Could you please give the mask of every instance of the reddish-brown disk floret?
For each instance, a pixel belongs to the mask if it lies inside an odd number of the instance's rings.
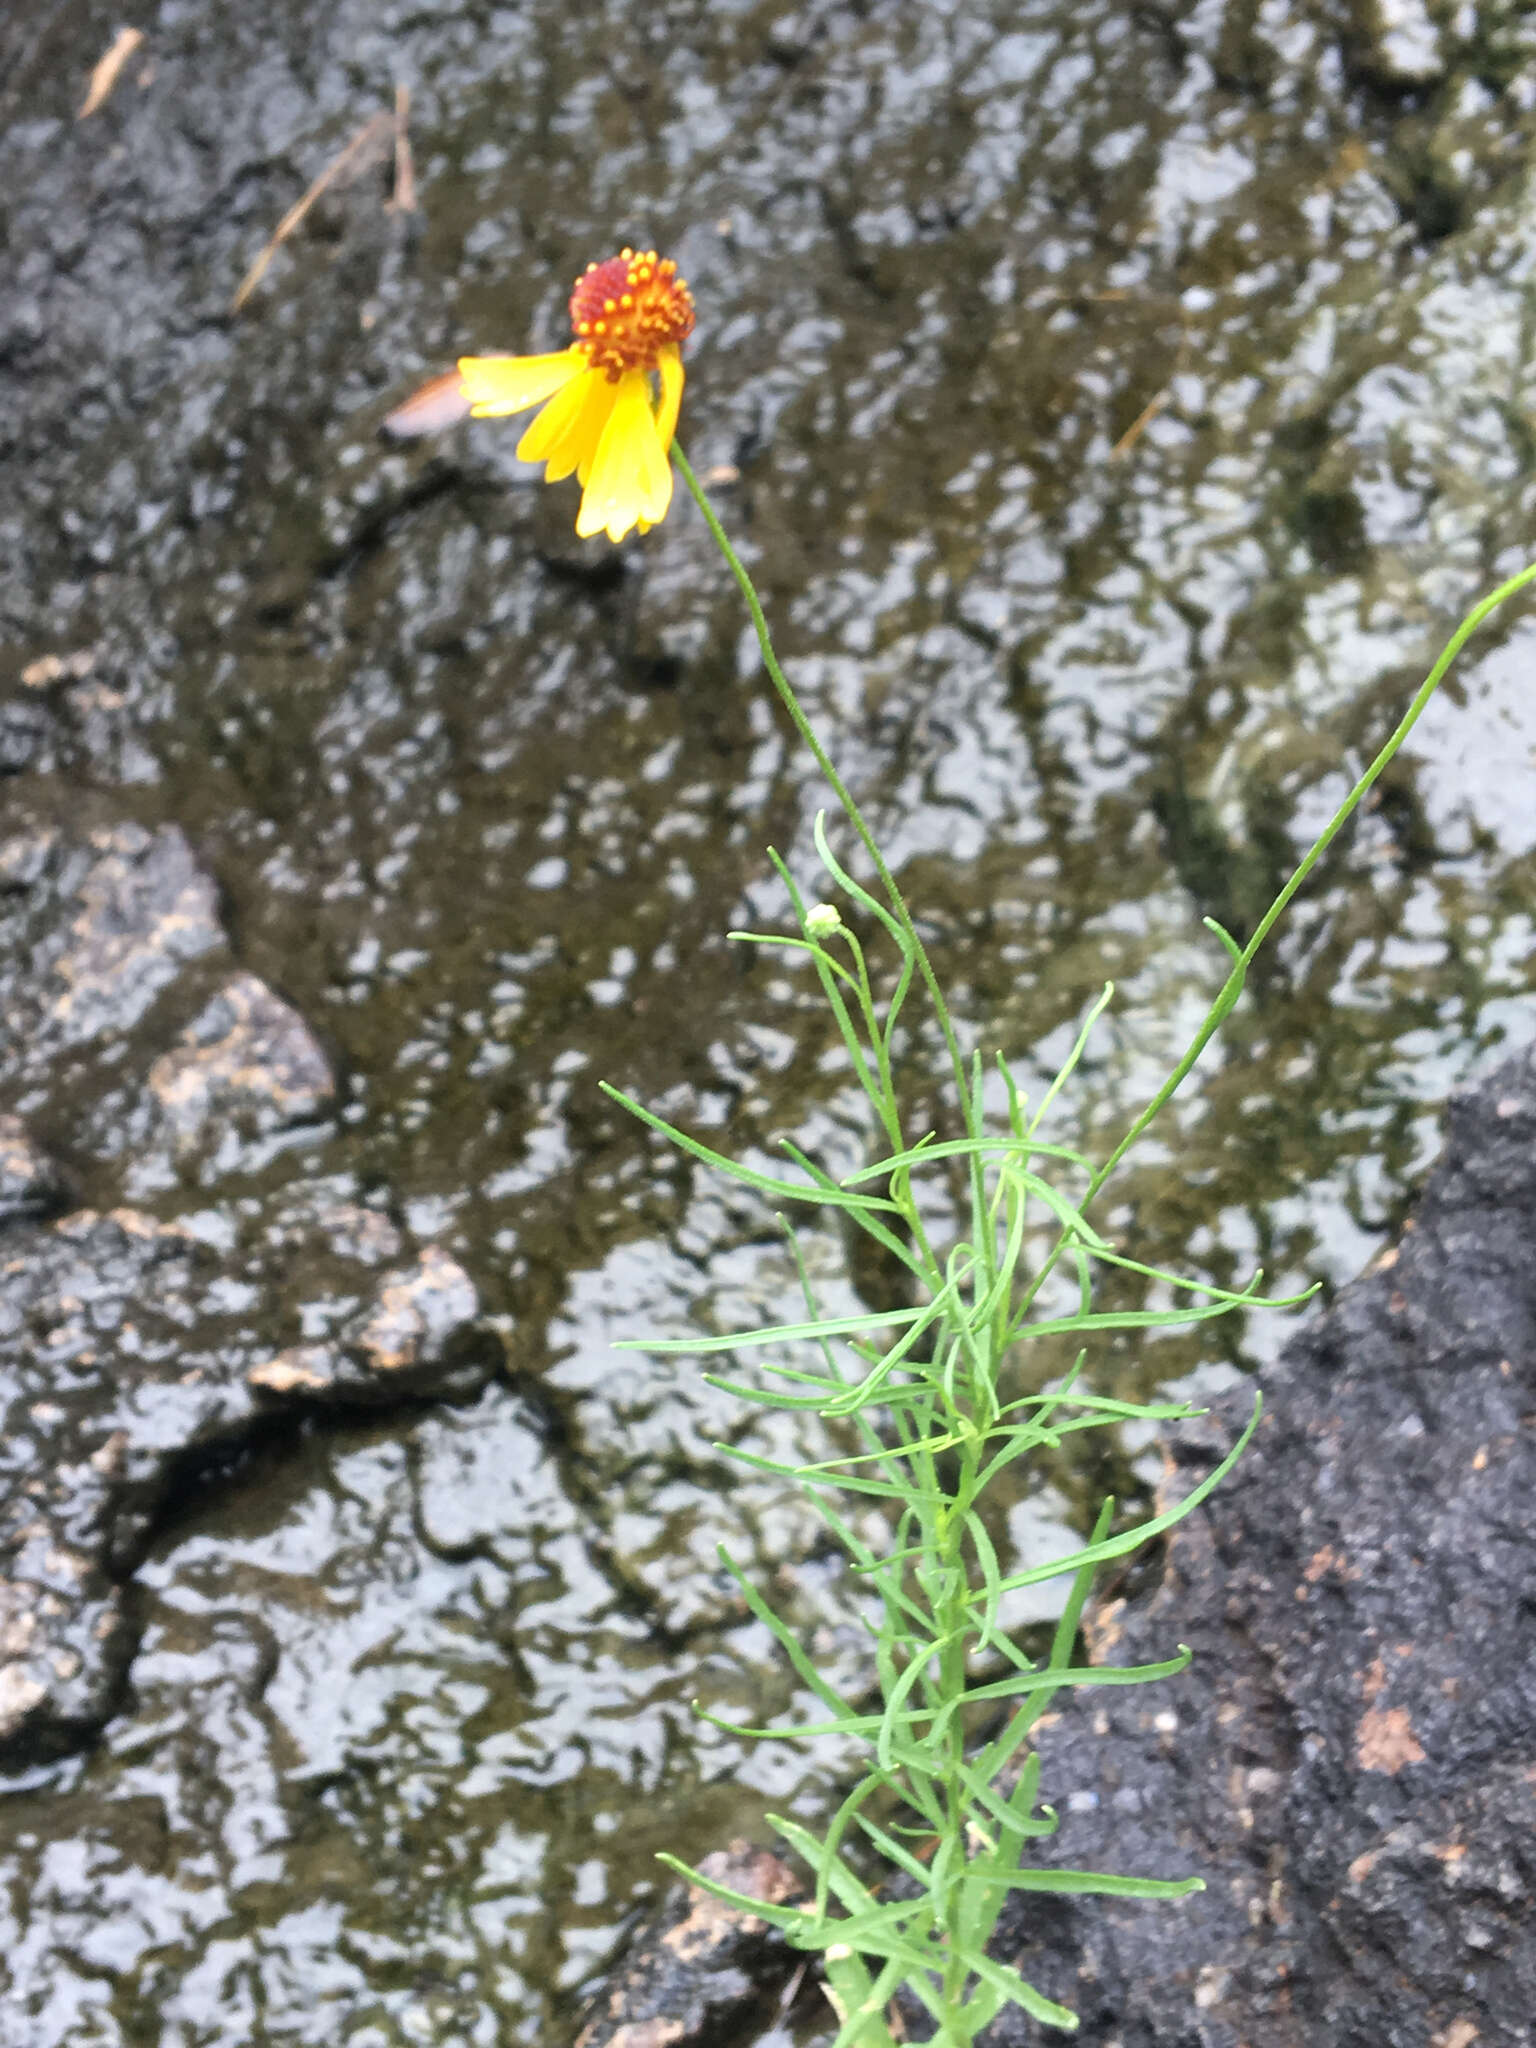
[[[695,313],[691,295],[672,260],[659,258],[656,251],[623,250],[618,256],[591,265],[577,281],[569,303],[575,345],[586,352],[591,367],[604,369],[614,382],[627,370],[656,370],[662,349],[680,344],[693,330]]]

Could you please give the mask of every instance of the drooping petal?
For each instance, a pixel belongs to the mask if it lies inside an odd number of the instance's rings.
[[[619,379],[611,410],[596,450],[575,527],[583,538],[605,531],[615,543],[640,521],[653,526],[666,514],[672,491],[672,469],[657,433],[646,373],[627,370]]]
[[[405,439],[445,430],[469,417],[470,409],[459,373],[455,370],[435,377],[420,387],[387,415],[381,423],[381,431],[394,439]]]
[[[505,356],[459,358],[458,367],[464,393],[475,417],[495,417],[521,412],[551,396],[588,367],[585,351],[575,347],[557,353],[525,357]]]
[[[661,349],[658,356],[658,368],[660,380],[660,397],[655,416],[657,435],[664,452],[669,450],[674,437],[684,384],[684,369],[679,348],[674,344],[668,344]]]
[[[545,480],[555,482],[590,464],[608,417],[618,388],[603,371],[590,369],[573,379],[551,398],[525,431],[515,452],[521,461],[547,461]]]

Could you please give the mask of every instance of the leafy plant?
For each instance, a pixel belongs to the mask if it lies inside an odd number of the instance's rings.
[[[1041,1866],[1029,1860],[1030,1843],[1055,1829],[1030,1734],[1063,1689],[1150,1683],[1182,1672],[1190,1653],[1132,1668],[1074,1663],[1080,1620],[1098,1567],[1150,1543],[1206,1499],[1240,1457],[1259,1420],[1259,1403],[1231,1454],[1177,1505],[1117,1534],[1107,1500],[1086,1545],[1025,1571],[1006,1571],[988,1532],[982,1500],[1006,1469],[1078,1432],[1175,1421],[1199,1412],[1186,1404],[1132,1404],[1095,1395],[1087,1379],[1090,1348],[1112,1333],[1165,1327],[1300,1300],[1207,1286],[1126,1258],[1093,1225],[1090,1212],[1122,1161],[1167,1104],[1242,993],[1250,965],[1289,902],[1404,741],[1465,641],[1498,605],[1536,578],[1536,564],[1505,583],[1465,618],[1395,729],[1243,946],[1206,918],[1229,959],[1228,977],[1181,1060],[1101,1164],[1040,1135],[1113,991],[1106,987],[1041,1101],[1031,1109],[1001,1058],[1007,1128],[989,1128],[981,1053],[966,1054],[909,908],[878,846],[779,667],[756,590],[680,449],[671,453],[746,598],[769,679],[822,772],[873,873],[867,888],[834,853],[820,815],[814,845],[834,901],[807,901],[777,854],[797,934],[733,933],[742,942],[797,951],[811,963],[885,1150],[860,1172],[836,1181],[790,1140],[786,1175],[767,1174],[724,1156],[613,1088],[607,1093],[693,1158],[790,1210],[836,1211],[911,1275],[915,1306],[859,1315],[822,1314],[790,1225],[807,1311],[800,1321],[704,1339],[633,1340],[635,1348],[690,1356],[765,1352],[760,1378],[710,1377],[710,1383],[753,1404],[813,1412],[851,1432],[858,1447],[794,1467],[732,1447],[730,1456],[801,1485],[875,1599],[871,1644],[879,1704],[868,1708],[830,1684],[789,1627],[725,1554],[747,1607],[770,1631],[824,1714],[805,1725],[726,1729],[738,1737],[856,1743],[865,1768],[820,1835],[784,1816],[772,1823],[812,1873],[806,1903],[781,1907],[737,1894],[671,1858],[663,1858],[692,1883],[773,1923],[795,1947],[819,1954],[839,2024],[836,2048],[894,2048],[889,2001],[903,1985],[931,2014],[940,2048],[965,2048],[1008,2003],[1056,2029],[1073,2030],[1076,2018],[987,1951],[1006,1897],[1015,1891],[1173,1898],[1200,1888],[1199,1877],[1152,1878]],[[913,1133],[897,1057],[910,1007],[925,1000],[947,1047],[960,1136]],[[1070,1576],[1070,1590],[1044,1661],[1025,1656],[1002,1623],[1004,1597],[1018,1588]],[[1170,1290],[1175,1306],[1150,1311],[1096,1309],[1095,1270],[1120,1267]],[[960,1242],[935,1242],[923,1177],[962,1168],[969,1206]],[[1024,1346],[1076,1346],[1072,1367],[1042,1392],[1020,1392]],[[892,949],[890,993],[879,997],[862,941],[838,904]],[[879,1502],[890,1519],[890,1545],[874,1548],[844,1504]],[[909,1882],[889,1896],[863,1876],[870,1850]]]

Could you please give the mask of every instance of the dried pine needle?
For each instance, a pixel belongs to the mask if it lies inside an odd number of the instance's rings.
[[[390,205],[395,211],[410,212],[416,211],[416,195],[413,158],[409,136],[410,88],[405,83],[397,83],[395,98],[394,131],[394,186]]]
[[[96,112],[110,95],[126,63],[145,40],[143,32],[136,28],[126,27],[119,29],[111,45],[92,70],[85,99],[77,112],[76,120],[84,120]]]
[[[382,111],[372,116],[323,170],[283,218],[247,272],[231,302],[231,312],[240,312],[262,279],[279,247],[298,227],[317,200],[332,187],[346,182],[377,162],[393,147],[399,164],[399,120],[398,111]]]

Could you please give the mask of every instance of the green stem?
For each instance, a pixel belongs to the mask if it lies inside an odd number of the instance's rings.
[[[1269,934],[1323,854],[1406,740],[1462,647],[1487,618],[1509,598],[1536,579],[1535,562],[1498,587],[1466,616],[1447,644],[1401,720],[1277,896],[1238,955],[1224,985],[1181,1060],[1091,1180],[1081,1206],[1085,1209],[1185,1080],[1240,995],[1249,968]]]
[[[968,1132],[973,1138],[982,1134],[973,1128],[965,1066],[948,1008],[906,902],[868,825],[805,714],[776,657],[767,621],[752,578],[733,546],[680,445],[674,442],[670,453],[747,603],[765,667],[782,704],[812,755],[865,850],[911,946],[942,1031],[954,1073]]]
[[[972,1637],[969,1581],[966,1569],[967,1515],[978,1490],[977,1447],[968,1440],[953,1453],[958,1466],[942,1531],[943,1603],[936,1613],[945,1646],[940,1654],[939,1695],[945,1701],[961,1698],[967,1686],[966,1660]],[[946,2019],[962,2009],[969,1966],[962,1917],[965,1905],[963,1871],[966,1858],[970,1796],[963,1780],[966,1730],[961,1713],[953,1713],[945,1737],[947,1772],[943,1790],[948,1826],[948,1845],[961,1867],[951,1872],[941,1912],[948,1950],[943,1989]],[[940,2038],[960,2045],[962,2037],[946,2026]]]

